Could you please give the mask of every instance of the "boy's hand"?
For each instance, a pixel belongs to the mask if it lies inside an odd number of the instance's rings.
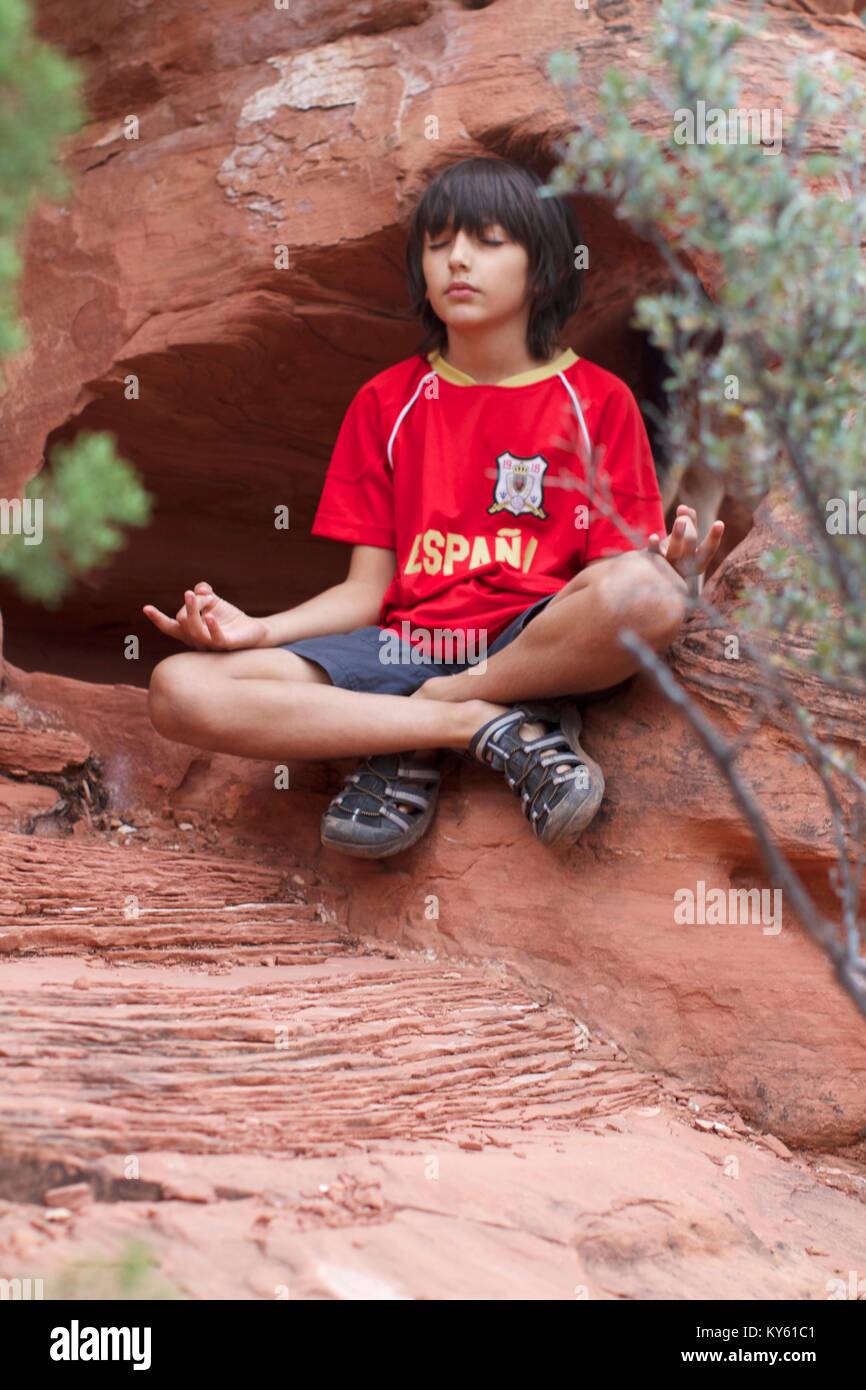
[[[151,605],[145,605],[142,611],[161,631],[198,650],[233,650],[256,647],[263,644],[267,634],[266,624],[261,620],[247,615],[243,611],[217,595],[206,581],[201,581],[191,590],[185,591],[185,602],[173,620]]]
[[[698,546],[697,514],[694,509],[681,503],[677,509],[677,515],[670,535],[661,540],[656,532],[649,536],[647,546],[648,550],[663,556],[680,576],[687,580],[695,576],[703,574],[718,549],[724,530],[724,523],[719,520],[714,522],[703,542]]]

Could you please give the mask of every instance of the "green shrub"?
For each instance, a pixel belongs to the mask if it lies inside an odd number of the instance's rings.
[[[2,360],[29,345],[24,327],[16,317],[16,292],[22,269],[17,243],[28,217],[39,198],[62,198],[70,193],[70,182],[56,161],[63,138],[79,130],[86,116],[81,98],[82,77],[77,65],[33,35],[30,10],[23,0],[0,0],[0,392],[3,387]],[[0,575],[26,599],[57,608],[76,576],[102,564],[124,545],[120,526],[144,526],[150,517],[150,500],[132,466],[116,454],[114,434],[83,434],[70,446],[53,449],[47,470],[28,483],[24,498],[41,510],[43,539],[32,545],[20,531],[10,533],[8,521],[21,513],[21,499],[6,498],[0,518]]]

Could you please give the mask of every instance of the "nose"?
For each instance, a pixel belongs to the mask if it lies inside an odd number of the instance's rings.
[[[461,228],[454,240],[449,256],[449,265],[453,267],[457,266],[466,267],[469,262],[470,240],[464,229]]]

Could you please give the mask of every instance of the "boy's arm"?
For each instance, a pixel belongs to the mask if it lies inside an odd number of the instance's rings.
[[[396,568],[395,550],[377,546],[356,544],[352,550],[348,574],[345,580],[292,608],[263,619],[267,634],[258,645],[263,647],[274,646],[308,637],[348,632],[356,628],[376,623],[384,594],[388,588]]]
[[[309,637],[348,632],[377,622],[383,599],[396,569],[393,485],[386,452],[379,400],[375,390],[369,382],[355,394],[342,421],[310,533],[353,545],[348,574],[343,582],[285,612],[264,619],[266,634],[258,645],[273,646]]]

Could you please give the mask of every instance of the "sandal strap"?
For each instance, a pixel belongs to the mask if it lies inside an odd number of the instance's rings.
[[[383,805],[390,801],[411,803],[422,809],[426,809],[429,798],[410,790],[404,790],[389,783],[385,791],[381,793],[369,788],[360,788],[361,793],[381,801]],[[348,795],[357,795],[354,789],[344,787],[337,795],[335,801],[342,803],[342,798]],[[356,784],[359,780],[359,774],[352,774],[347,780]]]
[[[416,813],[426,811],[441,777],[440,769],[423,765],[406,754],[398,754],[396,771],[385,770],[382,766],[376,766],[377,761],[393,759],[394,755],[386,754],[365,758],[358,768],[347,776],[343,787],[331,801],[329,811],[337,810],[350,819],[370,818],[390,820],[403,831],[408,830]],[[414,790],[402,784],[409,780],[428,784],[428,791]],[[363,785],[363,778],[376,780],[380,787]],[[408,815],[397,808],[402,804],[413,809]]]
[[[526,716],[518,706],[500,715],[496,716],[477,731],[470,742],[468,752],[480,761],[493,765],[490,758],[486,755],[489,744],[500,732],[510,728],[515,724],[519,725],[527,721]]]
[[[561,726],[530,740],[521,739],[518,730],[521,724],[541,719],[551,723],[559,717],[558,710],[527,703],[496,717],[478,730],[469,745],[469,753],[484,763],[503,773],[510,788],[520,795],[522,808],[536,835],[540,834],[547,816],[556,802],[556,790],[559,786],[587,777],[586,764],[572,748]]]
[[[396,776],[400,780],[406,779],[410,780],[429,781],[440,777],[440,769],[424,767],[416,765],[407,765],[400,763]]]
[[[361,819],[367,817],[377,819],[386,819],[392,821],[402,829],[407,829],[410,823],[409,818],[401,813],[396,806],[391,806],[384,800],[374,809],[370,809],[362,805],[350,808],[343,804],[343,795],[342,791],[330,802],[329,811],[333,811],[334,807],[340,807],[347,814],[350,819]],[[378,795],[375,793],[365,792],[364,794],[373,797]]]

